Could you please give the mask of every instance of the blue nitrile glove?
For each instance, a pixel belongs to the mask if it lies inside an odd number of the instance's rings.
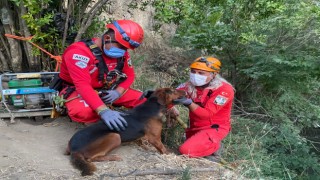
[[[181,104],[185,106],[188,106],[193,102],[192,99],[186,98],[178,98],[180,99],[173,100],[173,104]]]
[[[117,130],[115,131],[125,130],[128,125],[126,121],[122,116],[122,113],[117,111],[115,111],[108,109],[106,109],[99,112],[99,114],[104,122],[110,129],[111,130]]]
[[[115,100],[119,98],[121,94],[118,91],[114,90],[108,90],[101,93],[106,94],[101,97],[101,98],[104,103],[106,104],[110,104],[114,102]]]

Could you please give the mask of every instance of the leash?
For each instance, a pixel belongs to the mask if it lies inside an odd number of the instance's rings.
[[[130,175],[136,172],[138,170],[136,169],[132,171],[124,174],[117,175],[105,173],[105,174],[100,175],[99,179],[102,180],[103,180],[105,176],[112,177],[122,177]]]
[[[178,117],[177,116],[177,120],[180,125],[185,129],[188,127],[184,121],[183,121]]]

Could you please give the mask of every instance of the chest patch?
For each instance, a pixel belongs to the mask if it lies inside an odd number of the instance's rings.
[[[75,65],[82,69],[83,69],[87,67],[87,63],[80,61],[79,61],[75,63]]]
[[[228,98],[220,95],[219,95],[215,98],[214,103],[218,105],[223,105],[227,102]]]
[[[73,54],[73,58],[72,59],[81,61],[87,63],[89,62],[90,58],[82,55],[77,54]]]

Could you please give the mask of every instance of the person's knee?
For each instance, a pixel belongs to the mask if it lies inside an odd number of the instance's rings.
[[[191,151],[190,147],[184,144],[182,144],[179,148],[179,150],[180,154],[184,155],[188,155],[192,152]]]
[[[219,143],[221,142],[211,142],[211,143],[197,144],[198,145],[190,143],[186,144],[182,144],[179,148],[179,152],[183,155],[187,155],[189,157],[202,157],[207,156],[212,154],[219,149]]]
[[[78,122],[96,122],[99,118],[97,114],[90,108],[79,108],[70,110],[69,111],[68,113],[71,119]]]

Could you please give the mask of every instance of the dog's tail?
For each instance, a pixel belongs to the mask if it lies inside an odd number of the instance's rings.
[[[75,168],[79,169],[81,171],[81,175],[84,176],[89,175],[93,175],[93,172],[96,171],[96,166],[91,162],[87,161],[83,155],[84,154],[82,154],[78,152],[74,152],[72,153],[71,154],[71,162]]]

